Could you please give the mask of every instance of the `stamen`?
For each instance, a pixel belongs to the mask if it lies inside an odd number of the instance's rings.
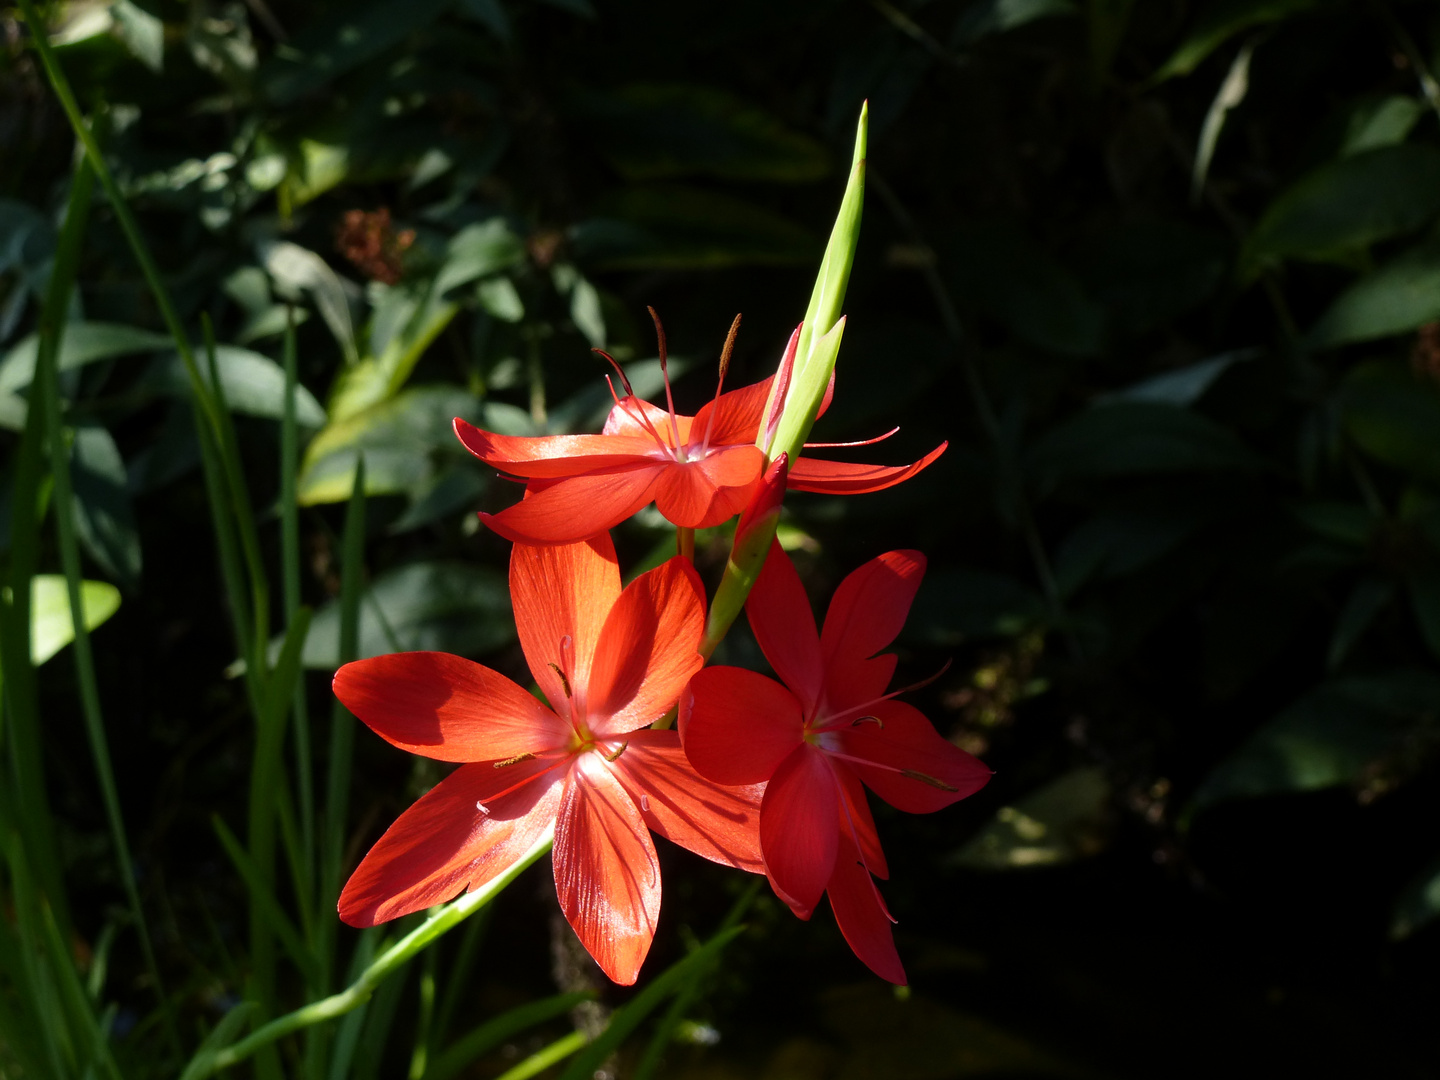
[[[881,696],[826,717],[820,726],[811,727],[810,732],[815,733],[832,730],[840,726],[850,717],[878,703],[889,700],[901,694],[925,687],[939,678],[950,668],[952,661],[948,659],[940,669],[932,675],[915,683],[888,692]]]
[[[536,756],[534,753],[526,752],[508,759],[496,762],[493,767],[498,769],[516,764],[528,760],[533,760]]]
[[[569,682],[566,674],[559,665],[553,662],[549,662],[547,666],[553,670],[561,680],[564,692],[567,698],[572,698],[573,696]]]
[[[742,315],[738,312],[727,334],[720,358],[717,388],[711,410],[702,444],[702,455],[708,451],[725,377],[727,373],[736,339],[741,322]]]
[[[642,811],[648,813],[650,809],[648,796],[642,793],[640,797],[640,807]]]
[[[633,389],[625,373],[616,360],[609,354],[603,350],[594,347],[591,351],[598,354],[611,364],[621,381],[629,396],[635,397]]]
[[[958,789],[936,778],[915,770],[890,765],[870,759],[847,754],[827,748],[823,752],[833,758],[899,774],[907,778],[917,780],[940,790],[957,793]]]
[[[574,755],[566,753],[560,753],[556,758],[555,762],[544,769],[531,774],[510,787],[500,792],[492,794],[491,799],[492,803],[515,792],[564,764]],[[485,807],[484,812],[488,814],[489,810]],[[481,805],[477,801],[477,808]]]
[[[668,410],[677,451],[682,451],[677,419],[670,382],[668,378],[667,349],[666,335],[659,317],[654,308],[647,306],[657,333],[659,361],[662,371],[662,378],[664,382]]]
[[[853,720],[850,726],[854,727],[866,722],[872,722],[876,724],[878,728],[883,729],[884,725],[883,721],[877,716],[871,715],[866,715]]]
[[[613,762],[619,758],[625,751],[628,747],[628,741],[622,743],[619,748],[612,754],[602,754],[606,761]]]
[[[957,792],[959,789],[936,778],[912,769],[902,769],[900,773],[908,778],[918,780],[940,790],[950,792]]]
[[[614,358],[602,350],[591,349],[606,359],[614,368],[627,392],[627,397],[622,401],[615,392],[609,374],[605,377],[613,400],[622,411],[640,424],[655,441],[660,448],[668,451],[667,445],[646,414],[643,405],[636,395],[627,377]]]
[[[490,811],[482,802],[478,801],[475,804],[477,810],[483,814],[489,816]]]
[[[805,443],[803,447],[807,449],[826,448],[837,448],[856,447],[876,444],[898,433],[901,427],[897,426],[890,431],[884,434],[870,439],[850,442],[825,442]]]

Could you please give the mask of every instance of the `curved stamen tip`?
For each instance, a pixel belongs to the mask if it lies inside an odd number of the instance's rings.
[[[616,360],[610,354],[599,348],[592,348],[592,352],[596,353],[605,359],[613,367],[628,395],[633,397],[635,395],[627,376]]]
[[[865,715],[857,718],[851,722],[851,726],[854,727],[866,722],[874,722],[878,728],[883,729],[884,725],[883,721],[880,717],[872,715]]]
[[[477,810],[483,814],[488,816],[490,814],[490,810],[482,802],[477,800],[475,804]]]

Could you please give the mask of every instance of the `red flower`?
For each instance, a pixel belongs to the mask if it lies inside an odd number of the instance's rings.
[[[862,566],[840,583],[819,635],[799,577],[778,544],[773,547],[745,606],[758,643],[784,685],[757,673],[733,667],[710,667],[695,675],[681,700],[679,727],[686,754],[700,774],[720,784],[749,785],[767,782],[760,815],[760,837],[766,868],[775,890],[804,919],[827,891],[839,926],[858,957],[880,976],[900,984],[906,981],[889,926],[892,921],[870,876],[889,876],[861,782],[898,809],[919,813],[935,811],[975,792],[989,780],[988,768],[941,737],[919,711],[885,693],[897,663],[894,655],[875,655],[899,634],[925,569],[924,555],[913,551],[891,551]]]
[[[502,472],[528,481],[524,500],[497,514],[480,516],[488,527],[510,540],[532,543],[570,542],[610,529],[654,501],[664,518],[682,528],[707,528],[722,523],[743,509],[766,464],[765,454],[755,446],[773,377],[729,393],[720,393],[730,348],[727,341],[716,398],[691,417],[676,414],[666,380],[667,411],[629,394],[617,400],[600,435],[517,437],[485,432],[456,417],[455,434],[474,455]],[[898,468],[801,459],[791,463],[789,489],[851,495],[884,489],[914,475],[938,457],[948,444],[942,444],[920,461]],[[791,337],[781,368],[784,374],[793,366],[798,330]],[[661,336],[661,361],[666,360]]]
[[[579,938],[613,981],[633,984],[653,938],[662,889],[651,830],[713,861],[759,872],[758,788],[719,788],[694,774],[673,731],[641,730],[667,712],[701,661],[696,651],[704,626],[704,589],[690,564],[679,557],[641,576],[622,592],[616,555],[607,534],[574,545],[513,548],[509,581],[519,637],[529,668],[552,708],[490,669],[449,654],[428,652],[394,654],[348,664],[334,678],[335,693],[358,717],[389,742],[413,753],[464,764],[409,808],[376,843],[347,883],[339,901],[340,918],[354,926],[370,926],[447,900],[498,876],[554,826],[554,881],[562,908]]]

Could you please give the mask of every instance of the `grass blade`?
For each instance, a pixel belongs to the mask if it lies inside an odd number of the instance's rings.
[[[586,1046],[586,1037],[583,1032],[575,1031],[540,1050],[501,1075],[497,1080],[527,1080]]]
[[[703,971],[714,961],[727,944],[742,932],[743,927],[735,926],[717,933],[703,946],[665,971],[628,1003],[614,1013],[607,1028],[575,1058],[561,1075],[561,1080],[588,1080],[604,1062],[670,994],[684,986],[697,970]]]
[[[424,1074],[425,1080],[449,1080],[476,1059],[530,1028],[568,1012],[577,1006],[595,998],[592,992],[577,992],[558,995],[512,1009],[484,1023],[458,1040],[435,1059],[433,1064]]]
[[[421,1080],[426,1071],[429,1055],[432,1026],[434,1019],[436,972],[438,960],[437,950],[432,948],[426,951],[419,982],[419,1003],[414,1044],[408,1074],[408,1080]]]
[[[258,906],[270,929],[285,948],[301,972],[309,979],[315,978],[316,959],[292,921],[285,914],[271,890],[265,888],[253,863],[235,836],[218,815],[212,815],[212,825],[226,852],[246,886],[252,903]]]

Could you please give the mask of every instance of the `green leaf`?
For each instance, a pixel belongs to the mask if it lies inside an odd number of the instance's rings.
[[[307,447],[297,488],[297,499],[301,506],[343,501],[350,497],[358,458],[363,452],[366,462],[366,495],[407,493],[424,483],[433,471],[436,451],[465,454],[452,432],[453,419],[459,416],[476,423],[481,409],[473,397],[453,386],[415,387],[320,431]]]
[[[1394,597],[1395,587],[1393,582],[1379,577],[1367,576],[1361,578],[1354,586],[1336,622],[1327,654],[1327,666],[1332,670],[1338,668],[1378,615]]]
[[[126,480],[125,465],[113,438],[105,428],[93,424],[83,424],[75,429],[72,456],[75,515],[78,536],[89,555],[110,574],[125,583],[137,583],[142,567],[140,542]]]
[[[486,221],[468,225],[456,233],[447,244],[444,259],[435,277],[433,288],[435,295],[440,296],[464,284],[508,270],[525,260],[524,242],[512,231],[504,218],[497,216]],[[372,341],[372,349],[380,348]]]
[[[520,1006],[490,1019],[456,1041],[434,1060],[425,1073],[425,1080],[447,1080],[460,1072],[471,1062],[530,1028],[567,1012],[595,997],[590,991],[558,995]]]
[[[578,261],[596,269],[697,269],[747,265],[792,265],[812,262],[820,248],[813,234],[782,216],[729,195],[680,186],[631,185],[596,201],[596,216],[573,227],[571,237]]]
[[[264,95],[275,104],[284,105],[316,90],[388,49],[432,21],[450,4],[450,0],[415,0],[404,4],[375,0],[364,6],[345,5],[333,16],[313,25],[278,52],[259,72],[259,85]]]
[[[399,651],[434,650],[472,657],[490,653],[512,642],[515,633],[505,575],[489,567],[449,559],[407,564],[379,575],[364,592],[360,603],[357,659]],[[302,656],[304,667],[330,671],[339,666],[341,609],[337,600],[318,609],[312,620]],[[279,638],[271,642],[271,653],[278,655]]]
[[[285,380],[283,368],[274,360],[253,351],[232,345],[218,345],[215,350],[217,367],[226,403],[233,412],[273,419],[282,419],[284,408]],[[189,378],[179,353],[172,353],[152,364],[141,381],[141,387],[183,398],[189,396]],[[295,396],[296,421],[300,426],[317,429],[326,422],[325,410],[308,390],[297,384]],[[211,385],[208,369],[201,373],[207,386]]]
[[[232,1042],[244,1027],[250,1016],[258,1007],[255,1002],[243,1001],[231,1007],[212,1031],[207,1035],[181,1075],[180,1080],[198,1080],[213,1073],[213,1061],[215,1054]]]
[[[1084,766],[1066,774],[1000,810],[970,841],[946,859],[946,863],[977,870],[1000,870],[1069,864],[1102,851],[1108,842],[1111,787],[1102,769]]]
[[[621,174],[632,180],[655,181],[702,175],[730,180],[799,183],[821,179],[829,170],[829,156],[822,145],[809,137],[787,129],[777,118],[721,89],[689,84],[635,84],[608,94],[586,93],[577,97],[574,106],[596,144]]]
[[[1207,8],[1183,42],[1151,79],[1152,84],[1173,77],[1189,74],[1218,47],[1235,35],[1253,27],[1281,21],[1293,14],[1313,6],[1316,0],[1219,0]]]
[[[1208,500],[1193,498],[1157,498],[1153,492],[1146,497],[1101,510],[1068,535],[1056,553],[1054,571],[1061,594],[1069,596],[1089,581],[1130,575],[1150,565],[1175,548],[1205,524],[1215,518],[1221,509]]]
[[[1072,0],[976,0],[964,8],[952,31],[950,41],[953,48],[971,44],[984,37],[1009,31],[1042,18],[1079,15],[1080,10]]]
[[[115,21],[116,32],[131,53],[153,72],[160,73],[163,68],[164,36],[164,24],[160,19],[142,8],[132,0],[112,0],[110,11]]]
[[[1440,318],[1440,242],[1431,240],[1411,249],[1355,282],[1336,298],[1308,335],[1307,340],[1312,349],[1322,349],[1409,332]]]
[[[1338,156],[1347,156],[1383,146],[1393,145],[1403,142],[1424,113],[1424,104],[1412,96],[1398,95],[1363,98],[1353,103],[1345,117],[1338,150]]]
[[[1395,904],[1390,929],[1390,937],[1394,940],[1403,940],[1440,915],[1440,859],[1427,867],[1407,884]]]
[[[1398,749],[1419,732],[1434,725],[1440,705],[1440,676],[1428,671],[1398,670],[1381,675],[1336,679],[1321,685],[1264,725],[1206,778],[1193,798],[1201,808],[1220,801],[1327,788],[1358,782],[1371,764]]]
[[[1406,367],[1396,363],[1376,361],[1358,365],[1347,374],[1339,389],[1339,405],[1346,431],[1358,446],[1372,457],[1398,469],[1433,480],[1440,479],[1440,390],[1432,381],[1418,377]]]
[[[1027,463],[1032,474],[1052,480],[1076,476],[1110,476],[1257,468],[1263,463],[1234,433],[1200,414],[1170,405],[1134,401],[1100,405],[1083,411],[1046,434],[1032,450]]]
[[[1185,408],[1197,402],[1231,366],[1238,362],[1247,361],[1259,355],[1260,349],[1251,348],[1231,351],[1142,380],[1123,389],[1099,396],[1095,400],[1096,404],[1111,404],[1121,402],[1146,402]]]
[[[689,980],[692,970],[706,968],[724,948],[743,931],[744,927],[735,927],[715,935],[704,945],[673,965],[650,983],[626,1004],[614,1012],[606,1029],[572,1060],[561,1076],[561,1080],[588,1080],[604,1062],[670,994],[678,990]]]
[[[65,575],[35,575],[31,580],[31,656],[33,665],[38,666],[56,654],[73,640],[74,633]],[[93,630],[103,624],[120,606],[121,596],[117,587],[105,582],[86,580],[81,582],[81,599],[86,629]]]
[[[57,364],[60,373],[95,362],[138,353],[158,351],[174,345],[168,335],[126,325],[95,322],[73,322],[66,325]],[[37,355],[38,338],[32,333],[21,340],[7,352],[0,364],[0,392],[12,392],[29,386],[33,380]]]
[[[274,281],[277,293],[288,299],[299,300],[301,293],[309,293],[319,313],[340,346],[348,361],[353,363],[356,357],[355,338],[345,283],[318,254],[290,242],[267,240],[257,244],[257,253],[261,263]]]
[[[1317,169],[1291,186],[1271,204],[1246,242],[1245,262],[1285,257],[1327,259],[1420,228],[1440,211],[1440,149],[1424,144],[1405,144],[1383,147],[1342,158]]]

